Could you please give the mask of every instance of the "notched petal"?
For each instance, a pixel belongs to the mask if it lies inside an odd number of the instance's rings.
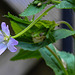
[[[18,45],[18,41],[12,38],[11,37],[8,43],[8,45],[12,44],[10,45],[14,44],[12,45]]]
[[[11,37],[7,45],[9,50],[12,52],[16,52],[17,50],[17,48],[13,46],[18,44],[18,41],[12,38]]]
[[[4,37],[1,33],[0,35],[0,42],[3,42],[4,38]]]
[[[17,50],[16,46],[15,48],[14,45],[9,45],[8,48],[11,52],[16,52]]]
[[[0,32],[0,41],[1,43],[4,39],[4,37],[1,31]]]
[[[2,43],[0,43],[0,56],[7,48],[6,44]]]
[[[5,22],[2,22],[1,25],[2,31],[8,36],[10,36],[10,32],[7,24],[7,27]]]

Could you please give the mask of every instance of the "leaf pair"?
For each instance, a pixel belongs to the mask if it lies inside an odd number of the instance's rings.
[[[23,60],[33,58],[37,58],[38,60],[41,56],[39,51],[38,50],[36,51],[27,51],[29,50],[26,51],[22,49],[20,49],[19,53],[15,56],[12,58],[11,59],[12,61],[19,60]]]

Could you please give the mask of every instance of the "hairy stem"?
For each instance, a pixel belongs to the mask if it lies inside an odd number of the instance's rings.
[[[75,31],[74,30],[70,24],[68,22],[64,21],[59,21],[58,23],[59,25],[62,24],[68,25],[67,26],[71,31]],[[75,40],[75,34],[73,35],[72,35]]]
[[[22,31],[16,35],[14,36],[12,36],[12,38],[16,38],[20,36],[30,29],[35,23],[39,20],[49,11],[56,6],[54,5],[49,8],[44,12],[35,20],[26,28]]]
[[[53,55],[57,60],[65,74],[66,75],[68,75],[68,73],[64,67],[61,61],[55,53],[47,46],[46,47]]]
[[[70,24],[68,22],[64,21],[59,21],[58,23],[59,25],[62,24],[68,25],[66,26],[72,31],[74,31]]]

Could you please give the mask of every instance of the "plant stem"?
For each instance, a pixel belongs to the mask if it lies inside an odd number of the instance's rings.
[[[48,2],[47,0],[47,4],[60,4],[62,2],[59,0],[60,1],[53,0],[49,0]]]
[[[59,21],[58,24],[61,25],[59,24],[64,24],[68,26],[68,28],[72,31],[74,31],[70,24],[68,22],[64,21]]]
[[[53,51],[47,46],[46,47],[54,56],[57,60],[65,74],[66,75],[68,75],[68,73],[64,67],[61,61]]]
[[[12,38],[16,38],[20,36],[30,29],[35,23],[39,20],[49,11],[56,6],[54,5],[49,8],[44,12],[35,20],[26,28],[22,31],[16,35],[14,36],[12,36]]]
[[[68,25],[67,26],[71,31],[75,31],[74,30],[70,24],[68,22],[64,21],[59,21],[58,23],[59,25],[62,24]],[[75,40],[75,34],[73,35],[72,35]]]
[[[67,25],[70,30],[73,31],[74,31],[74,30],[70,24],[68,22],[64,21],[61,21],[57,24],[62,24],[62,23]],[[75,61],[75,34],[71,36],[73,36],[73,49],[74,59],[74,63]],[[75,63],[74,65],[74,71],[75,69]]]
[[[52,3],[56,4],[54,3],[58,4],[62,1],[58,1],[52,0]]]

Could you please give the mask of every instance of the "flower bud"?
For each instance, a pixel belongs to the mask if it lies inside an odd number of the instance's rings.
[[[39,7],[43,4],[41,2],[36,5]]]

